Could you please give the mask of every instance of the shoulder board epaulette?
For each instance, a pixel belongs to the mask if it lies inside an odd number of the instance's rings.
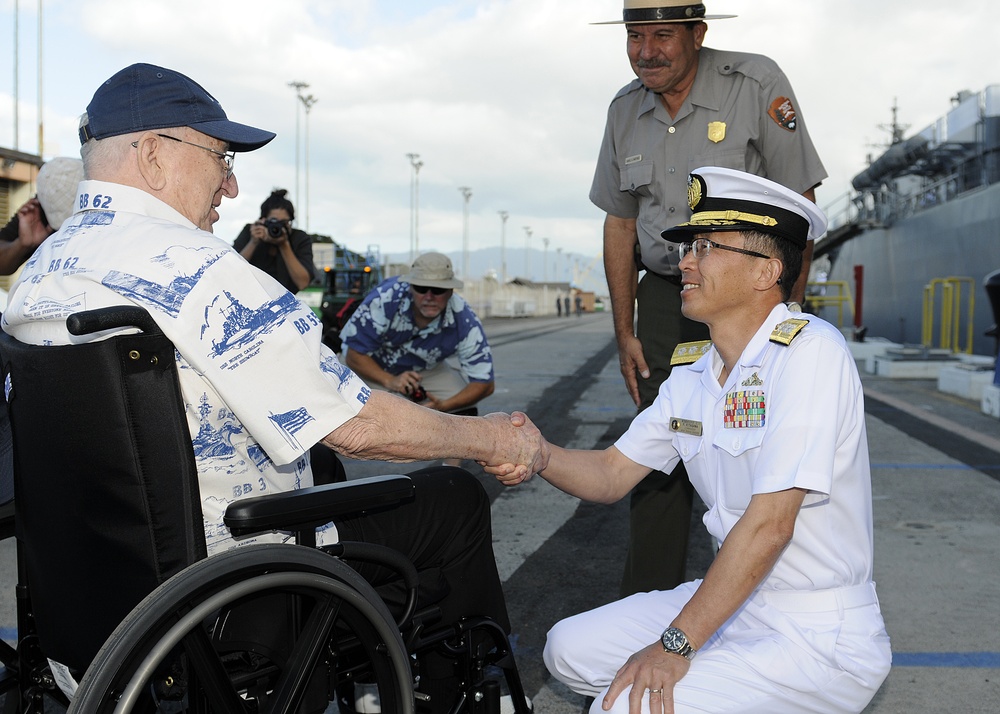
[[[671,357],[670,364],[672,366],[691,364],[695,362],[711,348],[712,344],[711,340],[705,340],[678,344]]]
[[[778,324],[772,332],[769,338],[771,342],[788,346],[791,342],[810,321],[804,319],[790,318]]]

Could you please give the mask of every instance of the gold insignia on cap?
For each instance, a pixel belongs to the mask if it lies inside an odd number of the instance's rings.
[[[790,318],[778,324],[770,335],[770,341],[787,346],[799,333],[808,324],[808,320],[802,319]]]
[[[688,202],[689,208],[693,211],[701,201],[703,197],[703,193],[704,189],[701,177],[691,173],[688,180]]]
[[[718,143],[724,140],[726,135],[726,122],[714,121],[708,124],[708,131],[707,138],[714,143]]]
[[[691,364],[695,362],[703,355],[708,352],[712,345],[711,340],[705,340],[678,344],[671,357],[670,364],[672,366]]]

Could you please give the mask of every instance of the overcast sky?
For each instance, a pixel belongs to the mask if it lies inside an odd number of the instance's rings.
[[[500,245],[500,210],[508,211],[507,246],[524,247],[528,225],[533,249],[549,237],[550,249],[596,257],[600,253],[602,215],[587,198],[609,101],[633,76],[626,60],[623,27],[588,24],[621,16],[621,2],[602,0],[43,0],[43,156],[78,155],[77,121],[98,84],[134,61],[160,64],[190,75],[219,99],[232,119],[275,131],[279,136],[262,151],[237,156],[238,198],[223,204],[215,233],[231,241],[274,187],[287,187],[296,206],[298,225],[362,251],[372,243],[388,254],[410,251],[410,153],[420,154],[419,248],[447,251],[461,250],[463,199],[458,187],[470,187],[470,248]],[[766,53],[790,76],[802,115],[831,176],[817,193],[822,208],[843,196],[877,143],[886,141],[894,99],[910,135],[949,110],[951,97],[964,88],[977,92],[1000,80],[996,50],[1000,3],[989,0],[800,0],[708,0],[708,13],[738,14],[739,18],[709,22],[707,46]],[[19,0],[19,150],[38,153],[37,0]],[[0,145],[13,148],[14,0],[0,2]],[[306,116],[288,82],[304,81],[317,100],[308,117],[308,201],[306,193]],[[296,123],[301,149],[296,193]]]

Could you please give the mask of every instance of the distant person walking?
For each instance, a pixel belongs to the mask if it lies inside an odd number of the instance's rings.
[[[557,317],[561,317],[562,313],[562,297],[557,296],[555,301],[556,305],[557,313]]]

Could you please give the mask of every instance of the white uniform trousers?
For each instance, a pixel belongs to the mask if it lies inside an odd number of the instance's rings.
[[[811,592],[758,592],[703,645],[673,692],[676,714],[699,712],[731,712],[771,714],[778,712],[862,712],[888,674],[891,660],[889,643],[872,583],[850,588]],[[661,634],[697,589],[699,580],[672,590],[638,594],[558,622],[549,632],[543,658],[550,672],[578,694],[596,697],[590,714],[603,714],[602,700],[617,670],[636,652],[660,639]],[[628,714],[628,688],[617,699],[610,712]],[[648,692],[642,700],[642,714],[650,713]]]

